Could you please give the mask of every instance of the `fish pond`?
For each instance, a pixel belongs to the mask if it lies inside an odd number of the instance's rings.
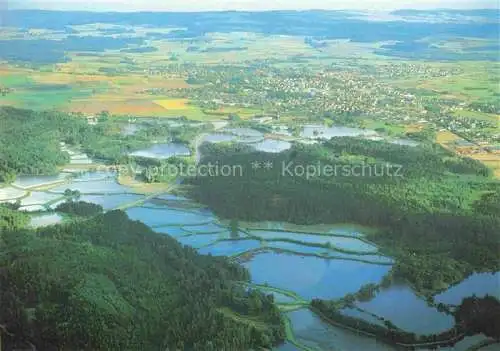
[[[141,150],[136,151],[129,154],[131,156],[159,159],[165,159],[176,156],[190,156],[191,152],[188,147],[182,144],[172,143],[168,143],[164,144],[158,144],[154,145],[149,148]]]
[[[335,326],[328,324],[308,309],[301,309],[293,312],[288,312],[287,315],[291,323],[295,337],[299,343],[314,350],[342,351],[343,350],[358,350],[383,351],[396,350],[396,348],[369,337]]]
[[[310,299],[316,298],[329,299],[341,298],[347,294],[357,292],[364,284],[371,283],[378,284],[391,268],[387,265],[379,265],[347,260],[325,259],[313,256],[303,256],[287,253],[263,252],[255,255],[249,261],[244,263],[245,267],[249,269],[253,283],[263,284],[295,292],[303,298]]]
[[[202,254],[210,254],[214,256],[229,256],[238,255],[250,250],[253,250],[261,247],[259,241],[255,240],[229,240],[218,242],[212,245],[201,248],[198,252]]]
[[[454,326],[454,318],[450,315],[439,312],[434,306],[429,306],[425,300],[417,296],[410,287],[404,284],[394,284],[386,289],[381,289],[375,297],[370,302],[359,302],[356,307],[385,319],[389,320],[398,327],[406,331],[421,335],[434,334],[448,330]]]
[[[339,126],[335,126],[329,127],[322,125],[305,125],[300,137],[312,139],[324,139],[328,140],[334,137],[347,137],[366,136],[377,135],[377,132],[371,130],[367,130],[358,128],[354,128]]]
[[[474,295],[478,297],[483,297],[486,295],[494,296],[500,299],[500,272],[494,273],[475,273],[470,276],[458,284],[451,287],[445,291],[439,294],[434,297],[436,303],[441,303],[455,305],[459,305],[464,298]]]

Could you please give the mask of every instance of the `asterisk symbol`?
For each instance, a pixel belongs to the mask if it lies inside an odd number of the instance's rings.
[[[266,161],[264,164],[264,168],[268,170],[272,169],[273,167],[273,163],[270,161]]]
[[[256,161],[252,162],[252,168],[255,169],[259,169],[261,167],[260,162]]]

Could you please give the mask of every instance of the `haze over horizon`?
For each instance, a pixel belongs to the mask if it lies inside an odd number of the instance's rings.
[[[304,10],[313,9],[336,10],[352,10],[383,11],[402,9],[473,9],[498,8],[498,3],[493,0],[407,0],[400,1],[388,0],[369,0],[356,3],[346,0],[312,0],[308,1],[298,0],[207,0],[202,3],[198,0],[170,1],[156,1],[152,5],[150,1],[137,0],[17,0],[5,0],[8,9],[28,9],[61,10],[106,11],[126,12],[141,11],[205,11],[238,10],[263,11],[268,10]]]

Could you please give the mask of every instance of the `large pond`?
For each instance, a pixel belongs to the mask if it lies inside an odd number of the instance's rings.
[[[291,251],[293,252],[305,254],[327,255],[331,253],[329,249],[318,247],[310,246],[282,241],[268,241],[270,242],[265,242],[265,246],[271,248]]]
[[[199,250],[199,253],[204,254],[210,254],[216,256],[229,256],[241,254],[247,251],[259,248],[260,246],[260,242],[256,240],[238,240],[236,241],[221,241],[216,243],[216,244],[204,247]]]
[[[455,305],[459,305],[464,298],[474,295],[478,297],[483,297],[486,295],[496,296],[500,300],[500,272],[494,273],[477,273],[473,274],[458,284],[451,287],[447,290],[439,294],[434,297],[436,303],[442,303]]]
[[[377,135],[376,131],[370,130],[366,130],[357,128],[353,128],[340,126],[335,126],[329,127],[322,125],[305,125],[301,135],[303,138],[316,139],[330,139],[334,137],[338,137],[349,136],[353,137],[360,136],[364,136]]]
[[[130,153],[130,156],[135,156],[140,157],[160,159],[166,159],[175,156],[190,156],[191,153],[188,147],[182,144],[172,143],[165,144],[156,144],[149,148],[137,151]]]
[[[309,234],[313,233],[332,234],[350,237],[364,237],[366,232],[370,231],[372,229],[352,224],[338,224],[334,225],[330,224],[300,225],[286,222],[266,221],[260,222],[240,222],[239,225],[243,228],[251,230],[283,231]]]
[[[205,246],[209,245],[215,242],[219,239],[219,235],[215,234],[208,234],[204,235],[198,235],[182,236],[178,236],[176,239],[181,243],[184,245],[190,246],[194,248],[201,248]]]
[[[236,140],[237,141],[245,143],[249,143],[251,144],[260,142],[264,140],[264,134],[259,131],[249,128],[228,128],[223,131],[227,133],[233,135],[237,137]]]
[[[106,210],[109,210],[117,208],[126,204],[136,202],[144,197],[140,195],[128,194],[117,194],[115,195],[111,195],[107,196],[101,195],[82,195],[79,200],[82,201],[93,203],[100,205]]]
[[[166,209],[153,209],[137,207],[125,210],[131,219],[141,221],[149,226],[189,225],[201,225],[209,223],[213,221],[213,217],[212,217],[200,212],[188,212],[164,208]]]
[[[374,253],[378,251],[376,247],[361,240],[356,238],[351,238],[322,235],[277,231],[267,231],[255,230],[250,232],[253,235],[266,239],[286,239],[313,244],[327,244],[334,248],[342,250],[353,251],[365,253]]]
[[[235,135],[220,133],[212,133],[207,135],[203,138],[203,142],[213,143],[228,142],[235,141],[237,137]]]
[[[20,198],[26,195],[26,191],[12,187],[13,186],[6,186],[4,187],[0,187],[0,202],[6,202],[10,200],[15,200]]]
[[[201,234],[218,233],[227,232],[227,229],[216,224],[212,223],[196,226],[189,226],[185,228],[188,231],[194,233]]]
[[[389,320],[398,327],[406,331],[422,335],[438,333],[451,328],[454,324],[454,318],[447,314],[438,312],[436,308],[429,306],[425,300],[417,296],[407,285],[401,284],[395,284],[390,287],[382,290],[377,294],[375,298],[368,302],[360,302],[356,305],[363,310]]]
[[[262,138],[264,134],[259,131],[249,128],[228,128],[224,130],[224,131],[228,133],[233,134],[240,137],[249,137]]]
[[[61,197],[61,195],[47,193],[47,192],[32,191],[29,195],[21,200],[21,206],[38,205],[43,205],[49,202]]]
[[[125,193],[129,192],[129,189],[119,184],[113,179],[109,179],[105,180],[95,181],[90,181],[74,182],[62,185],[54,188],[49,191],[60,194],[65,192],[65,190],[69,189],[74,191],[78,191],[82,194],[108,194]]]
[[[390,266],[365,263],[355,261],[324,259],[312,256],[303,256],[285,253],[265,252],[256,255],[249,261],[244,263],[251,273],[252,281],[258,284],[266,284],[279,288],[296,292],[302,297],[308,299],[318,298],[329,299],[341,298],[347,294],[357,292],[363,284],[374,283],[379,283],[391,268]]]
[[[190,233],[186,231],[181,227],[177,226],[164,226],[166,227],[162,227],[154,228],[154,231],[160,233],[166,234],[172,237],[177,238],[182,236],[186,236],[191,234]]]
[[[302,344],[315,350],[326,350],[330,351],[353,350],[381,351],[396,350],[396,349],[373,338],[367,337],[348,330],[325,323],[317,316],[308,309],[299,310],[287,313],[287,315],[291,322],[296,339]]]
[[[325,257],[337,259],[354,260],[377,264],[392,264],[393,260],[389,257],[375,254],[358,254],[346,253],[330,249],[283,241],[265,241],[261,243],[264,247],[277,250],[278,251],[282,250],[304,255],[318,255]]]
[[[292,145],[290,142],[286,141],[269,139],[266,139],[262,141],[255,144],[254,143],[254,148],[258,151],[260,151],[270,153],[279,153],[286,150],[290,149]]]
[[[85,172],[75,173],[72,180],[73,182],[84,181],[93,181],[106,180],[110,180],[113,182],[117,175],[116,172],[110,171],[93,171],[91,172]]]
[[[13,184],[18,187],[25,188],[37,187],[45,185],[48,185],[64,181],[66,179],[71,175],[67,173],[60,173],[56,175],[42,176],[19,176]]]

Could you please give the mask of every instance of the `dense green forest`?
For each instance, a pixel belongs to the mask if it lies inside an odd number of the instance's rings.
[[[454,314],[456,322],[464,327],[469,335],[478,333],[482,333],[489,337],[495,338],[496,340],[500,340],[500,301],[496,298],[492,296],[487,296],[480,298],[473,296],[464,299]]]
[[[93,216],[99,214],[103,212],[103,207],[97,204],[89,203],[81,201],[74,202],[70,200],[60,204],[56,207],[56,211],[72,215],[87,217]]]
[[[5,230],[15,230],[19,228],[23,228],[29,221],[29,216],[25,213],[20,212],[15,209],[15,205],[7,204],[0,204],[0,231]]]
[[[127,154],[133,151],[150,146],[157,140],[189,143],[199,131],[199,127],[184,126],[172,128],[165,124],[153,122],[153,128],[142,128],[132,135],[125,135],[120,131],[125,121],[109,117],[107,113],[100,114],[98,125],[89,125],[83,116],[54,111],[48,111],[38,112],[8,107],[0,107],[0,173],[0,182],[12,182],[17,175],[36,174],[52,174],[57,172],[57,166],[67,164],[70,159],[68,154],[60,149],[59,142],[64,142],[80,149],[90,157],[112,164],[120,164],[129,162],[130,158]]]
[[[411,147],[351,138],[336,138],[322,145],[305,146],[297,145],[289,151],[274,155],[249,151],[238,146],[206,145],[202,162],[223,165],[240,165],[243,169],[243,176],[196,177],[187,180],[191,185],[190,194],[199,201],[208,205],[221,217],[251,221],[274,220],[305,224],[352,222],[375,227],[381,229],[370,236],[385,252],[396,257],[395,272],[406,278],[420,291],[435,291],[461,279],[473,270],[499,270],[498,257],[500,219],[492,212],[477,212],[478,205],[492,207],[490,197],[484,201],[479,194],[498,191],[498,184],[489,177],[489,173],[483,165],[475,161],[454,156],[445,150],[434,146]],[[386,167],[399,175],[374,176],[367,171],[363,177],[339,173],[335,176],[318,175],[310,176],[298,172],[290,174],[283,170],[291,163],[299,170],[306,169],[308,165],[341,165],[349,168],[367,166],[374,170]],[[256,161],[263,165],[270,161],[274,168],[253,169],[251,165]]]
[[[69,155],[60,150],[59,142],[68,135],[64,120],[59,113],[36,113],[26,110],[3,107],[0,111],[0,153],[0,180],[9,182],[15,179],[16,175],[29,174],[48,174],[55,173],[57,165],[69,162]],[[80,130],[78,123],[75,123],[75,135]]]
[[[198,255],[193,249],[182,246],[173,238],[155,233],[142,223],[129,220],[124,212],[112,211],[92,218],[35,230],[20,229],[8,224],[0,233],[0,297],[0,324],[4,346],[8,349],[32,344],[39,350],[244,350],[268,348],[284,339],[284,330],[279,311],[273,304],[273,298],[252,290],[248,291],[233,282],[249,280],[249,275],[245,269],[222,258]],[[2,207],[2,218],[10,215]]]

